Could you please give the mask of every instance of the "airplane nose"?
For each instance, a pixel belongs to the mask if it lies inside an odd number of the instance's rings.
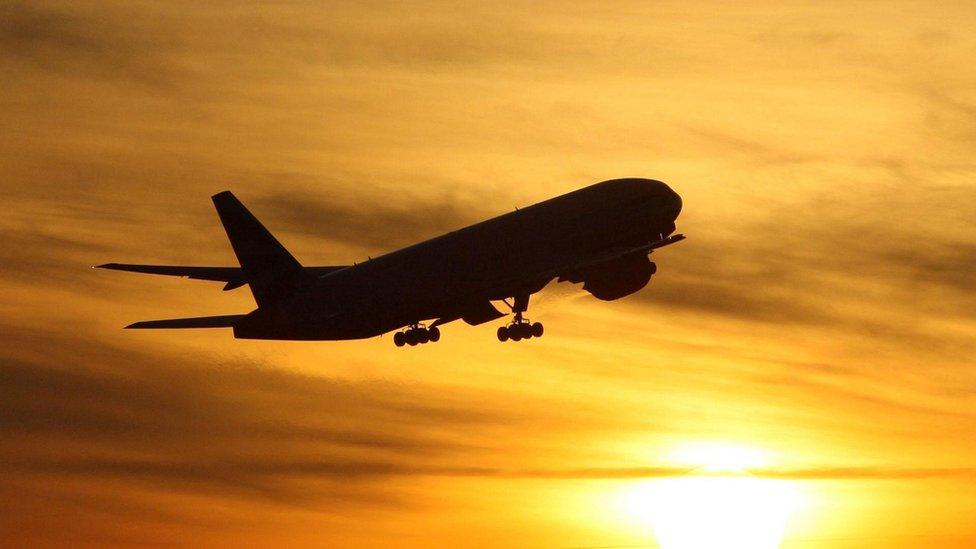
[[[682,207],[682,199],[677,193],[666,184],[662,182],[658,182],[659,194],[662,198],[663,205],[666,215],[670,216],[670,220],[673,221],[677,218],[681,211]]]
[[[682,207],[682,200],[680,196],[672,190],[669,189],[670,193],[669,202],[669,211],[673,221],[677,218],[681,211]]]

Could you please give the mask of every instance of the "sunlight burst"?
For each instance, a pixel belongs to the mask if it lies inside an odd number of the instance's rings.
[[[798,505],[800,498],[795,482],[756,478],[748,475],[747,469],[768,465],[766,455],[758,449],[724,444],[688,444],[677,449],[670,458],[673,462],[696,468],[696,472],[687,476],[650,481],[629,492],[622,503],[627,514],[650,525],[662,549],[776,549],[781,542],[789,514]]]

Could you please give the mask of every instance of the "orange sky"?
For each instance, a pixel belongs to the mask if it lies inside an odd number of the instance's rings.
[[[970,547],[976,535],[976,293],[976,159],[976,12],[971,3],[765,3],[607,2],[284,4],[113,2],[16,2],[0,5],[0,237],[0,536],[10,545],[91,544],[554,547],[657,546],[662,528],[650,501],[692,477],[707,483],[726,474],[794,492],[782,548]],[[546,322],[546,338],[516,345],[497,343],[493,325],[447,325],[441,343],[397,350],[387,338],[341,343],[234,341],[226,331],[128,333],[119,329],[132,320],[245,312],[254,305],[247,290],[221,293],[219,284],[92,271],[87,266],[108,261],[234,265],[233,257],[208,197],[231,188],[305,264],[346,264],[607,178],[645,176],[668,182],[685,200],[678,226],[690,239],[654,254],[660,272],[641,293],[614,303],[599,302],[572,286],[554,284],[533,300],[531,316]],[[737,471],[703,471],[692,450],[701,445],[763,454]]]

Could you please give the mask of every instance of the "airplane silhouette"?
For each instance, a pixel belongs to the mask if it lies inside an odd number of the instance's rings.
[[[368,338],[395,330],[394,343],[399,346],[439,341],[440,326],[459,319],[475,326],[506,316],[491,301],[502,301],[514,314],[514,321],[497,329],[499,341],[527,339],[544,335],[543,324],[526,319],[529,297],[553,280],[583,283],[583,289],[602,300],[614,300],[643,289],[657,269],[648,256],[655,249],[683,240],[685,236],[675,233],[675,221],[682,207],[681,198],[662,181],[631,178],[604,181],[354,265],[303,267],[229,190],[213,195],[212,200],[241,267],[166,266],[107,263],[95,268],[176,276],[225,282],[224,291],[248,285],[258,306],[255,310],[242,314],[136,322],[126,327],[134,329],[188,328],[233,328],[234,338],[288,340],[339,340]]]

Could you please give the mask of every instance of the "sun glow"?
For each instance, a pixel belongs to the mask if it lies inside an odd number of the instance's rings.
[[[768,466],[771,460],[769,453],[758,448],[724,443],[699,442],[684,444],[674,449],[667,460],[673,463],[695,467],[699,472],[716,473],[742,473],[751,468]]]
[[[789,514],[801,502],[796,482],[756,478],[748,474],[748,469],[768,465],[768,456],[759,449],[723,444],[689,444],[676,449],[669,460],[677,464],[695,467],[695,471],[686,476],[649,481],[627,493],[622,504],[627,514],[651,526],[659,544],[664,549],[708,549],[720,547],[731,549],[776,549],[781,542]]]

